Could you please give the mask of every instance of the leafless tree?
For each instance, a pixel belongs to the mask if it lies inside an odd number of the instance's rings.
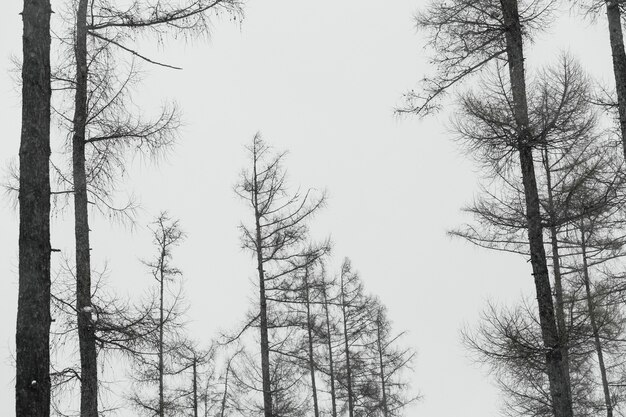
[[[259,320],[264,416],[271,417],[279,412],[273,408],[273,396],[284,396],[283,389],[273,393],[271,385],[271,375],[270,350],[280,351],[280,341],[270,341],[269,328],[281,325],[272,321],[273,318],[280,321],[275,312],[272,316],[268,301],[272,299],[279,300],[281,292],[293,273],[307,266],[328,251],[328,244],[312,246],[308,244],[309,237],[308,222],[324,203],[324,195],[314,198],[312,190],[290,194],[286,182],[286,173],[283,164],[285,153],[275,154],[257,133],[248,149],[250,160],[250,168],[242,173],[240,182],[235,186],[235,191],[249,206],[253,213],[253,223],[249,225],[241,224],[243,247],[251,252],[256,259],[259,287]],[[274,365],[282,370],[280,361]]]
[[[126,113],[123,105],[128,79],[115,89],[109,82],[117,77],[113,62],[113,50],[153,64],[160,64],[139,53],[131,44],[139,33],[154,32],[160,39],[168,33],[207,34],[209,14],[218,9],[233,11],[238,9],[237,0],[195,0],[176,4],[161,2],[135,2],[129,7],[118,7],[108,1],[77,0],[74,23],[70,38],[65,42],[73,53],[72,60],[75,75],[60,75],[57,79],[68,86],[68,90],[74,92],[74,113],[72,118],[61,115],[72,128],[72,177],[58,173],[62,180],[70,178],[71,190],[74,196],[78,326],[81,361],[81,416],[96,417],[98,412],[97,396],[97,361],[94,330],[90,324],[87,310],[91,309],[91,263],[88,216],[89,196],[109,208],[113,208],[107,200],[111,180],[116,177],[112,169],[123,167],[122,155],[128,147],[146,148],[151,152],[158,152],[171,143],[173,132],[178,124],[176,110],[166,109],[155,121],[144,123]]]
[[[406,378],[406,371],[409,370],[416,353],[410,348],[401,347],[397,344],[405,333],[394,334],[384,306],[378,299],[373,305],[373,318],[375,326],[375,353],[374,358],[378,359],[376,373],[380,381],[380,394],[375,411],[382,411],[382,417],[400,416],[404,408],[419,399],[419,395],[411,395],[410,386]]]
[[[170,415],[178,409],[181,398],[174,389],[166,388],[166,378],[179,375],[189,367],[190,362],[185,360],[185,353],[190,351],[190,345],[183,332],[182,315],[184,311],[181,302],[182,298],[180,286],[172,285],[182,272],[172,264],[173,249],[181,243],[185,236],[176,220],[172,220],[167,213],[161,213],[153,224],[152,230],[157,253],[153,259],[145,262],[158,286],[154,313],[155,331],[148,337],[143,340],[143,354],[134,356],[134,377],[136,387],[131,400],[136,407],[149,415],[162,417]]]

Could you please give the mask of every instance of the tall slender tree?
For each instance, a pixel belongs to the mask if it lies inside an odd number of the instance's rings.
[[[176,220],[172,220],[167,213],[161,213],[156,220],[152,231],[157,252],[153,259],[145,262],[158,286],[156,296],[155,311],[153,312],[154,332],[143,340],[142,355],[135,355],[134,377],[137,382],[136,389],[130,399],[139,410],[161,417],[173,414],[179,407],[171,387],[166,386],[166,378],[180,374],[194,362],[188,361],[190,347],[182,332],[183,325],[182,318],[181,291],[173,289],[172,284],[182,272],[172,264],[173,249],[181,243],[185,236]]]
[[[289,281],[292,274],[310,265],[328,251],[328,245],[310,246],[307,242],[309,238],[308,222],[324,203],[324,196],[314,197],[311,189],[302,195],[299,191],[290,195],[287,188],[286,173],[283,164],[285,153],[274,154],[270,148],[257,133],[248,149],[251,168],[242,173],[240,182],[235,187],[236,193],[248,203],[253,212],[253,223],[249,226],[241,224],[243,247],[249,250],[255,257],[259,289],[259,316],[262,385],[264,417],[274,417],[273,404],[273,394],[284,396],[284,392],[273,392],[272,385],[270,355],[271,347],[269,329],[277,324],[270,321],[269,299],[277,300],[282,297],[272,295],[283,291],[285,281]]]
[[[154,3],[135,2],[130,8],[117,8],[109,2],[78,0],[75,18],[75,38],[73,43],[76,75],[72,85],[75,91],[74,104],[72,154],[76,252],[76,296],[81,364],[81,417],[96,417],[98,412],[97,396],[97,357],[94,325],[89,321],[92,308],[91,256],[90,252],[88,210],[88,182],[89,174],[86,163],[87,156],[86,145],[103,144],[105,148],[136,142],[141,143],[154,136],[160,137],[172,127],[173,116],[162,118],[154,124],[145,125],[124,123],[100,124],[101,132],[93,137],[87,137],[88,129],[109,105],[102,106],[94,113],[94,96],[89,94],[90,78],[94,78],[94,74],[90,74],[91,62],[109,54],[112,48],[117,48],[124,53],[129,53],[147,62],[157,64],[123,43],[134,39],[132,34],[151,30],[164,35],[167,29],[182,32],[208,33],[208,14],[215,8],[237,9],[237,0],[193,0],[183,5],[173,5],[158,1]],[[95,50],[89,50],[90,41]],[[111,154],[105,151],[100,156],[104,155]],[[108,171],[105,176],[113,175]],[[118,97],[114,94],[113,101]]]
[[[525,211],[531,263],[535,286],[543,340],[546,348],[547,373],[556,417],[572,417],[571,397],[568,386],[567,368],[563,359],[561,343],[556,322],[543,238],[543,231],[533,154],[534,143],[530,128],[523,48],[524,36],[528,37],[546,14],[551,2],[531,1],[523,7],[524,16],[520,16],[517,0],[501,0],[499,4],[488,1],[455,0],[451,3],[437,3],[431,6],[430,10],[418,18],[418,23],[432,29],[431,43],[438,52],[436,61],[439,66],[439,74],[426,85],[426,95],[409,94],[406,112],[423,113],[433,109],[436,97],[446,92],[449,88],[469,75],[480,70],[496,58],[506,58],[509,74],[509,83],[512,99],[510,104],[514,119],[515,145],[525,198]]]

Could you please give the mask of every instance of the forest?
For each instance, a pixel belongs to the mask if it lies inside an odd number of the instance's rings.
[[[24,0],[2,33],[8,40],[4,86],[16,92],[4,98],[7,135],[2,222],[4,316],[0,323],[7,345],[0,410],[20,417],[175,416],[230,417],[476,415],[581,417],[626,415],[626,62],[623,28],[626,0],[468,0],[334,3],[301,5],[280,0]]]

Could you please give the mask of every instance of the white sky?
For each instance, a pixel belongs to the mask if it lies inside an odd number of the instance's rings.
[[[251,0],[246,6],[243,24],[216,20],[211,42],[168,42],[162,47],[144,49],[149,56],[184,68],[183,72],[144,66],[146,80],[137,88],[136,102],[149,114],[156,104],[173,97],[183,110],[185,125],[178,145],[167,160],[159,165],[135,163],[125,183],[140,199],[143,207],[135,231],[92,217],[92,246],[96,269],[108,260],[112,283],[123,293],[152,283],[138,260],[151,254],[150,237],[143,226],[163,209],[179,219],[189,238],[175,254],[175,261],[185,273],[193,337],[206,342],[220,329],[227,329],[240,322],[248,305],[254,272],[249,256],[240,249],[237,223],[249,213],[231,190],[245,161],[244,146],[258,130],[276,148],[290,150],[287,165],[292,183],[328,189],[329,205],[311,226],[316,236],[332,235],[336,265],[348,255],[369,289],[385,302],[397,330],[409,330],[407,341],[418,349],[414,385],[425,397],[411,413],[423,416],[494,416],[498,409],[498,395],[486,373],[471,362],[460,343],[459,328],[475,322],[487,299],[510,303],[534,292],[529,266],[523,258],[481,250],[447,237],[445,231],[463,222],[460,209],[476,192],[477,172],[449,138],[446,113],[424,120],[394,118],[393,109],[404,91],[415,86],[427,69],[421,41],[413,25],[412,14],[426,3],[421,0],[398,0],[391,2],[356,0],[301,2],[285,0]],[[12,358],[17,294],[17,214],[3,195],[0,205],[0,408],[0,415],[14,414]],[[527,48],[527,68],[531,69],[555,59],[560,50],[569,50],[612,88],[608,39],[602,15],[597,26],[566,18]],[[0,20],[0,124],[4,129],[0,148],[0,164],[4,165],[17,156],[20,127],[20,97],[9,76],[11,54],[21,55],[21,1],[5,3]],[[55,217],[52,244],[72,258],[71,211]]]

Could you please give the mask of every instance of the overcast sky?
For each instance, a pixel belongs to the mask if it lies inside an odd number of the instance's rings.
[[[211,41],[174,41],[155,48],[144,42],[147,56],[184,68],[178,71],[143,65],[144,80],[136,89],[135,102],[148,116],[162,103],[173,98],[181,108],[185,124],[176,147],[166,160],[157,165],[135,160],[121,190],[138,196],[142,204],[135,229],[109,223],[94,212],[91,222],[94,268],[101,268],[108,261],[111,283],[123,294],[152,284],[139,260],[151,254],[150,237],[144,226],[163,209],[179,219],[189,238],[175,253],[175,263],[183,270],[194,339],[209,341],[219,329],[231,328],[242,320],[253,292],[254,267],[249,255],[241,250],[237,225],[251,215],[231,190],[246,162],[244,148],[258,130],[275,148],[290,150],[286,165],[292,185],[327,189],[330,198],[326,210],[311,224],[315,236],[332,236],[335,271],[344,256],[350,257],[369,291],[378,295],[387,306],[396,330],[408,330],[407,342],[418,350],[413,385],[424,397],[411,414],[432,417],[497,415],[498,394],[485,370],[472,363],[460,343],[459,329],[475,323],[488,298],[503,304],[534,296],[529,262],[520,257],[481,250],[446,236],[446,231],[465,221],[459,209],[474,197],[480,175],[451,139],[446,126],[450,116],[447,112],[421,121],[411,117],[398,119],[392,114],[404,91],[417,85],[428,69],[423,43],[411,16],[427,3],[420,0],[371,1],[355,0],[302,2],[290,0],[252,0],[246,4],[243,23],[216,19]],[[4,195],[0,209],[0,416],[14,413],[13,362],[17,285],[17,213]],[[570,50],[590,72],[612,87],[608,35],[601,15],[598,25],[580,21],[566,16],[527,48],[527,67],[530,71],[555,60],[560,51]],[[0,124],[2,128],[0,163],[4,166],[17,157],[20,129],[20,96],[10,77],[10,55],[21,55],[21,1],[5,3],[0,21]],[[72,257],[71,211],[66,210],[53,217],[52,245]]]

